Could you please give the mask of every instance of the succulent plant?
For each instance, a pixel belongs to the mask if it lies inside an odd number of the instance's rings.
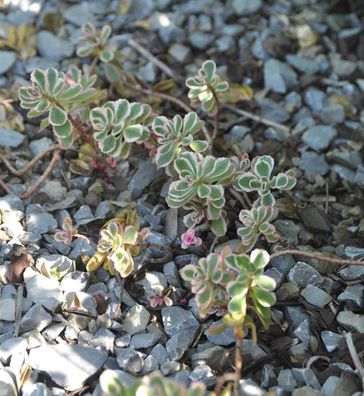
[[[211,313],[218,297],[221,299],[221,292],[224,292],[224,288],[232,278],[231,274],[226,269],[221,256],[217,254],[211,254],[206,258],[201,258],[198,263],[198,265],[193,265],[191,264],[184,267],[180,272],[183,279],[191,283],[191,289],[192,293],[196,294],[196,302],[201,316],[205,316]]]
[[[87,262],[87,271],[95,271],[100,265],[104,264],[105,269],[112,274],[119,273],[122,278],[127,277],[134,270],[134,263],[133,256],[139,254],[141,243],[145,240],[149,233],[148,229],[139,230],[140,226],[140,221],[135,211],[129,210],[123,210],[118,217],[112,219],[105,224],[101,230],[96,254]]]
[[[150,113],[151,109],[149,105],[138,103],[130,103],[125,99],[120,99],[116,101],[109,101],[102,107],[96,107],[91,110],[90,119],[93,127],[96,131],[93,136],[98,143],[100,150],[104,153],[111,156],[118,156],[124,159],[129,155],[130,149],[130,143],[139,141],[140,142],[144,141],[149,137],[148,130],[144,124]]]
[[[95,90],[92,86],[96,79],[96,75],[86,79],[77,68],[73,67],[66,73],[59,72],[53,68],[49,68],[44,71],[36,69],[32,72],[31,77],[32,87],[21,87],[19,90],[20,106],[28,110],[28,117],[38,117],[48,112],[48,119],[46,123],[42,122],[43,127],[49,123],[53,126],[53,130],[55,134],[60,140],[64,147],[67,148],[71,146],[74,138],[73,133],[73,127],[69,115],[74,109],[78,109],[87,104],[94,96]]]
[[[242,238],[242,247],[241,252],[248,252],[253,248],[260,235],[263,234],[269,243],[274,243],[280,238],[274,226],[269,222],[275,217],[275,210],[273,206],[261,206],[248,210],[240,210],[239,219],[242,223],[244,225],[237,230],[238,235]]]
[[[255,191],[259,194],[259,198],[254,203],[255,207],[263,205],[266,206],[274,205],[275,200],[271,191],[272,189],[289,190],[295,186],[296,182],[294,175],[294,170],[290,170],[284,173],[279,173],[278,175],[271,177],[274,165],[274,160],[271,156],[266,155],[255,157],[251,163],[251,171],[244,173],[237,178],[234,184],[236,190],[250,192]]]
[[[188,96],[192,106],[196,107],[201,104],[203,110],[212,115],[216,114],[218,107],[218,94],[229,90],[229,84],[216,74],[216,64],[211,59],[203,63],[196,76],[190,77],[186,80],[186,84],[189,89]]]
[[[276,285],[273,279],[263,274],[264,269],[268,263],[270,258],[268,253],[264,250],[256,249],[249,256],[233,254],[225,257],[226,266],[236,276],[226,286],[226,290],[230,297],[228,305],[228,312],[224,318],[225,324],[234,326],[245,323],[248,309],[253,310],[260,320],[265,328],[268,330],[271,316],[271,307],[276,301],[275,294],[271,292],[275,289]]]
[[[157,138],[158,145],[159,145],[156,156],[156,164],[160,167],[166,167],[172,163],[184,148],[188,147],[196,152],[204,152],[208,147],[208,142],[201,140],[193,140],[195,135],[202,129],[204,122],[200,120],[195,112],[190,112],[183,117],[176,115],[171,121],[165,117],[157,117],[153,120],[152,129]]]
[[[201,207],[205,209],[206,218],[211,221],[211,229],[217,235],[222,236],[226,231],[226,227],[222,212],[225,202],[224,191],[223,184],[232,178],[234,171],[233,167],[229,159],[225,158],[215,158],[211,156],[202,157],[199,153],[182,152],[174,162],[174,167],[180,178],[170,185],[169,192],[166,201],[171,208],[175,208],[184,207],[197,209]],[[196,211],[201,218],[201,209]],[[189,223],[188,227],[192,227]]]
[[[66,244],[70,244],[75,236],[76,236],[78,231],[77,230],[74,225],[71,217],[67,216],[64,220],[62,226],[62,230],[56,231],[55,235],[54,233],[54,238],[57,242],[61,242]]]
[[[204,384],[200,382],[196,382],[187,388],[177,382],[164,378],[160,373],[156,372],[149,374],[149,375],[135,381],[131,386],[127,386],[120,381],[116,373],[111,370],[105,370],[100,377],[100,385],[102,390],[102,394],[106,396],[205,396],[206,388]]]
[[[112,30],[109,25],[104,25],[100,31],[97,30],[94,25],[90,22],[85,22],[81,28],[83,35],[79,37],[78,41],[79,45],[77,49],[77,55],[80,57],[84,57],[92,55],[99,57],[101,61],[106,63],[110,62],[114,59],[115,55],[116,46],[108,44],[108,41]]]

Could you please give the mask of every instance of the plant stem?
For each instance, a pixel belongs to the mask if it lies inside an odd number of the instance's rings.
[[[364,368],[361,362],[357,352],[353,341],[352,334],[351,332],[345,334],[345,340],[351,357],[355,367],[358,375],[361,380],[362,384],[362,391],[364,391]]]
[[[33,185],[29,187],[29,188],[24,194],[20,196],[21,199],[25,199],[32,195],[45,181],[46,179],[50,174],[54,168],[56,164],[60,158],[60,150],[57,150],[53,155],[53,156],[47,168],[44,172]]]
[[[0,159],[5,165],[11,173],[17,176],[21,176],[23,175],[33,167],[36,163],[50,152],[62,148],[58,145],[53,145],[43,151],[36,156],[26,165],[22,168],[18,170],[13,167],[12,165],[4,156],[0,155]]]
[[[236,341],[235,352],[235,369],[234,390],[234,396],[240,396],[240,382],[243,363],[242,352],[242,342],[244,333],[243,330],[242,326],[238,326],[234,329]]]
[[[210,86],[211,91],[215,100],[217,109],[215,114],[214,117],[214,124],[212,136],[211,138],[212,142],[212,144],[214,140],[217,136],[219,128],[219,122],[220,108],[220,104],[217,93],[216,92],[212,86]]]
[[[227,382],[236,380],[235,379],[235,374],[233,373],[225,373],[219,378],[215,386],[214,392],[216,396],[220,396],[222,392],[224,384]]]
[[[274,253],[269,257],[271,261],[278,257],[286,255],[290,255],[304,257],[304,258],[320,260],[321,261],[332,264],[345,265],[351,265],[364,266],[364,261],[356,260],[341,259],[337,258],[326,257],[321,254],[317,253],[305,252],[297,250],[286,250]]]

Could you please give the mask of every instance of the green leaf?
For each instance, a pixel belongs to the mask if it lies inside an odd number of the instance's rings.
[[[126,141],[130,143],[138,141],[142,136],[143,134],[143,126],[141,125],[130,125],[124,129],[124,137]]]
[[[209,144],[208,143],[208,142],[200,140],[195,140],[189,144],[189,147],[194,151],[199,153],[204,151],[207,150]]]
[[[110,136],[110,135],[106,137],[101,143],[102,152],[106,154],[108,154],[112,152],[115,148],[116,144],[116,140],[114,136]]]
[[[63,125],[55,126],[53,126],[54,132],[58,137],[65,138],[69,137],[72,133],[72,125],[70,121],[68,119]]]
[[[247,294],[248,290],[248,286],[246,282],[233,281],[228,284],[226,288],[227,291],[231,297],[243,297]]]
[[[49,93],[52,95],[54,92],[56,86],[58,75],[58,73],[56,69],[52,68],[48,68],[46,72],[46,78],[47,80]]]
[[[251,253],[250,258],[250,262],[252,262],[255,268],[258,269],[262,269],[269,263],[270,259],[270,257],[268,253],[264,250],[260,249],[256,249]]]
[[[100,56],[100,60],[105,63],[107,63],[113,60],[114,59],[114,55],[113,51],[109,50],[105,50],[101,52]]]
[[[197,295],[196,297],[196,301],[199,306],[203,309],[207,307],[212,303],[213,293],[213,289],[210,285],[206,285],[204,290],[203,293]]]
[[[67,113],[63,110],[60,108],[56,106],[52,106],[49,113],[49,122],[54,126],[59,126],[65,124],[67,120]]]
[[[186,114],[184,118],[183,126],[183,130],[186,132],[191,132],[192,127],[193,128],[197,121],[198,117],[196,113],[195,112],[191,112],[187,114]]]
[[[211,230],[216,236],[220,237],[225,235],[227,230],[227,227],[226,222],[223,217],[218,218],[220,219],[212,220],[211,223]]]
[[[235,314],[241,315],[245,315],[247,306],[245,297],[234,297],[236,298],[232,298],[228,304],[228,311],[234,315]]]
[[[187,265],[180,270],[180,273],[183,279],[187,281],[191,281],[194,277],[195,271],[195,266],[188,264],[190,265]]]
[[[39,69],[35,69],[32,73],[31,76],[31,80],[35,82],[40,88],[41,91],[44,95],[46,92],[46,79],[45,75],[43,71]]]
[[[263,289],[267,291],[273,291],[276,287],[276,283],[274,279],[268,276],[264,275],[259,275],[255,277],[254,282],[256,285]]]
[[[276,303],[276,299],[274,294],[265,290],[256,287],[252,289],[252,292],[257,302],[264,307],[270,307]]]
[[[78,95],[81,91],[82,90],[82,86],[79,84],[74,84],[64,90],[57,98],[61,102],[70,100],[71,99]]]
[[[260,177],[264,177],[269,178],[273,169],[274,165],[274,160],[271,156],[263,155],[265,156],[258,157],[252,161],[252,167],[255,173]]]
[[[70,148],[72,146],[73,142],[73,134],[72,134],[67,137],[61,137],[60,140],[62,144],[62,146],[66,149]]]
[[[211,83],[216,72],[216,66],[215,62],[211,60],[208,60],[203,63],[202,68],[205,72],[207,81]]]
[[[124,231],[124,233],[123,240],[125,244],[131,244],[131,245],[135,244],[138,238],[138,233],[137,229],[133,226],[127,226]]]

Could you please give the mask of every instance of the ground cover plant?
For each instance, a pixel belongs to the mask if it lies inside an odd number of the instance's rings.
[[[280,239],[280,234],[273,224],[280,216],[279,199],[293,193],[297,180],[294,169],[276,170],[273,156],[266,154],[250,157],[237,149],[233,156],[218,147],[217,141],[220,133],[220,120],[225,105],[230,106],[241,98],[241,93],[220,74],[213,59],[204,61],[195,75],[186,78],[185,85],[190,106],[171,95],[141,87],[134,75],[124,69],[122,54],[111,40],[111,27],[106,26],[98,30],[88,21],[83,25],[77,53],[82,60],[78,66],[72,66],[64,72],[52,67],[34,70],[30,77],[30,85],[19,88],[20,106],[26,110],[29,118],[38,118],[41,128],[52,128],[56,145],[34,159],[34,163],[51,151],[55,151],[47,169],[21,198],[27,198],[37,191],[51,172],[61,156],[72,150],[82,155],[92,153],[93,167],[104,172],[122,160],[127,160],[135,150],[144,151],[164,173],[169,182],[165,200],[166,207],[183,213],[184,232],[180,236],[180,249],[204,248],[198,262],[184,264],[179,272],[184,282],[183,286],[194,296],[198,312],[202,320],[217,316],[222,319],[219,325],[210,327],[208,333],[217,335],[231,328],[235,338],[234,371],[220,375],[213,394],[239,396],[243,368],[242,349],[244,338],[249,337],[255,346],[260,333],[269,332],[273,308],[276,302],[276,281],[265,273],[267,266],[273,259],[286,255],[300,256],[332,264],[363,265],[357,261],[339,259],[307,251],[283,249],[276,244]],[[153,248],[148,228],[142,228],[137,212],[129,207],[118,212],[99,228],[96,252],[90,257],[83,257],[83,267],[91,274],[101,268],[116,278],[123,292],[126,282],[134,282],[143,269],[140,258],[148,247]],[[188,389],[157,374],[151,374],[128,387],[110,372],[105,371],[99,382],[105,395],[116,396],[166,395],[196,396],[205,394],[206,387],[198,382]],[[66,217],[60,230],[53,237],[58,242],[68,244],[75,238],[89,239],[80,232],[70,217]],[[178,296],[172,288],[165,288],[156,295],[149,296],[149,304],[152,309],[171,306]],[[160,114],[154,111],[152,98],[165,99],[180,106],[183,111],[179,114]],[[203,239],[212,235],[210,246],[203,246]],[[225,246],[215,250],[215,246],[223,240]],[[233,199],[237,203],[233,209],[229,203]],[[80,303],[77,296],[75,305]]]

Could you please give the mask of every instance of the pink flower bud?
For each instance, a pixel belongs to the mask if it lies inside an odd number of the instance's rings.
[[[182,234],[181,238],[182,242],[181,247],[184,249],[186,249],[190,246],[199,246],[202,244],[202,240],[198,237],[195,235],[195,231],[192,229],[190,229],[186,231],[186,232]]]

